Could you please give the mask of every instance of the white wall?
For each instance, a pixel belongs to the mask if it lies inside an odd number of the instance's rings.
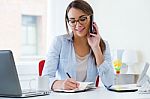
[[[101,32],[102,37],[107,40],[108,40],[110,45],[111,49],[130,49],[137,50],[138,52],[139,58],[141,63],[146,61],[150,62],[150,45],[147,43],[150,42],[150,17],[150,0],[90,0],[91,4],[95,12],[95,20],[98,24]],[[142,68],[143,64],[137,64]],[[149,73],[150,75],[150,71],[149,69]]]
[[[37,77],[38,73],[38,61],[44,58],[42,56],[36,57],[36,56],[24,58],[21,57],[21,39],[22,25],[22,20],[21,16],[24,15],[30,15],[37,16],[41,17],[40,26],[41,31],[39,31],[40,38],[38,44],[40,49],[39,50],[39,54],[41,55],[45,55],[45,51],[46,47],[45,46],[46,39],[47,30],[46,32],[47,15],[46,10],[47,12],[47,5],[46,7],[47,1],[48,0],[0,0],[0,50],[5,49],[5,50],[8,49],[12,50],[16,64],[17,69],[23,90],[24,88],[28,88],[29,83],[28,83],[30,78],[31,79]]]
[[[21,24],[20,26],[21,21],[21,17],[20,13],[21,13],[20,7],[21,5],[21,1],[19,0],[11,0],[8,2],[5,0],[0,0],[0,47],[1,51],[2,49],[6,50],[4,49],[10,49],[14,52],[16,57],[20,55],[20,47],[21,43],[18,41],[21,41],[21,32],[20,34],[21,30]]]
[[[51,42],[54,36],[62,34],[66,34],[65,21],[65,12],[67,7],[70,2],[69,0],[49,0],[48,3],[48,27],[47,42],[47,50],[48,50],[50,42]]]
[[[28,15],[39,16],[40,18],[40,22],[42,22],[38,24],[40,24],[38,32],[40,36],[39,36],[38,40],[41,40],[38,42],[39,52],[38,50],[39,55],[44,55],[45,53],[46,46],[44,45],[46,41],[45,37],[46,39],[47,30],[46,32],[47,15],[46,10],[47,12],[47,5],[46,7],[47,1],[47,0],[11,0],[0,0],[0,23],[1,21],[0,28],[0,49],[11,49],[13,52],[16,60],[19,61],[19,60],[21,56],[21,51],[22,47],[21,45],[22,39],[21,41],[22,33],[22,15]]]

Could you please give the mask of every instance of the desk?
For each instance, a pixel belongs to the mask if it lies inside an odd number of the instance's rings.
[[[90,91],[78,93],[61,93],[51,92],[51,94],[47,96],[34,97],[30,98],[24,98],[27,99],[150,99],[150,94],[138,94],[138,92],[129,92],[121,93],[109,91],[104,88],[98,88],[93,91]],[[0,99],[15,99],[15,98],[6,98],[0,97]],[[20,99],[21,98],[17,98],[16,99]],[[21,99],[23,99],[22,97]]]

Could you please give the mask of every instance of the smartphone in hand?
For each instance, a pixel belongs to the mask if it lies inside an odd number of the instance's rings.
[[[90,17],[90,27],[89,32],[95,34],[96,34],[96,30],[95,32],[93,25],[93,20],[94,18],[92,14]]]

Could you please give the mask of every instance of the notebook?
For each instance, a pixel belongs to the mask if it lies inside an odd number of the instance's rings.
[[[79,84],[79,88],[78,88],[71,90],[55,89],[54,91],[57,92],[62,92],[71,93],[82,92],[94,89],[96,88],[94,82],[78,82]]]
[[[123,85],[114,85],[109,88],[108,89],[108,90],[118,92],[134,92],[138,90],[137,84],[125,84]]]
[[[138,91],[139,87],[139,83],[140,85],[141,81],[144,77],[144,75],[145,77],[149,67],[149,63],[146,63],[144,68],[141,74],[140,73],[140,78],[139,76],[138,80],[136,84],[130,84],[118,85],[114,85],[109,88],[108,89],[108,90],[118,92],[133,92]]]
[[[17,72],[14,60],[12,51],[8,50],[0,50],[0,97],[25,97],[23,98],[32,97],[39,96],[48,95],[49,93],[50,92],[36,91],[37,90],[33,91],[22,91],[21,88]]]

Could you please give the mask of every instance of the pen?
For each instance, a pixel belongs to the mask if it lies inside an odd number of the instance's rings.
[[[66,73],[69,78],[70,78],[72,77],[68,74],[70,73]]]
[[[73,82],[75,85],[76,83],[76,88],[78,88],[78,86],[77,82]],[[70,78],[72,77],[68,74],[70,73],[66,73],[69,78]]]

